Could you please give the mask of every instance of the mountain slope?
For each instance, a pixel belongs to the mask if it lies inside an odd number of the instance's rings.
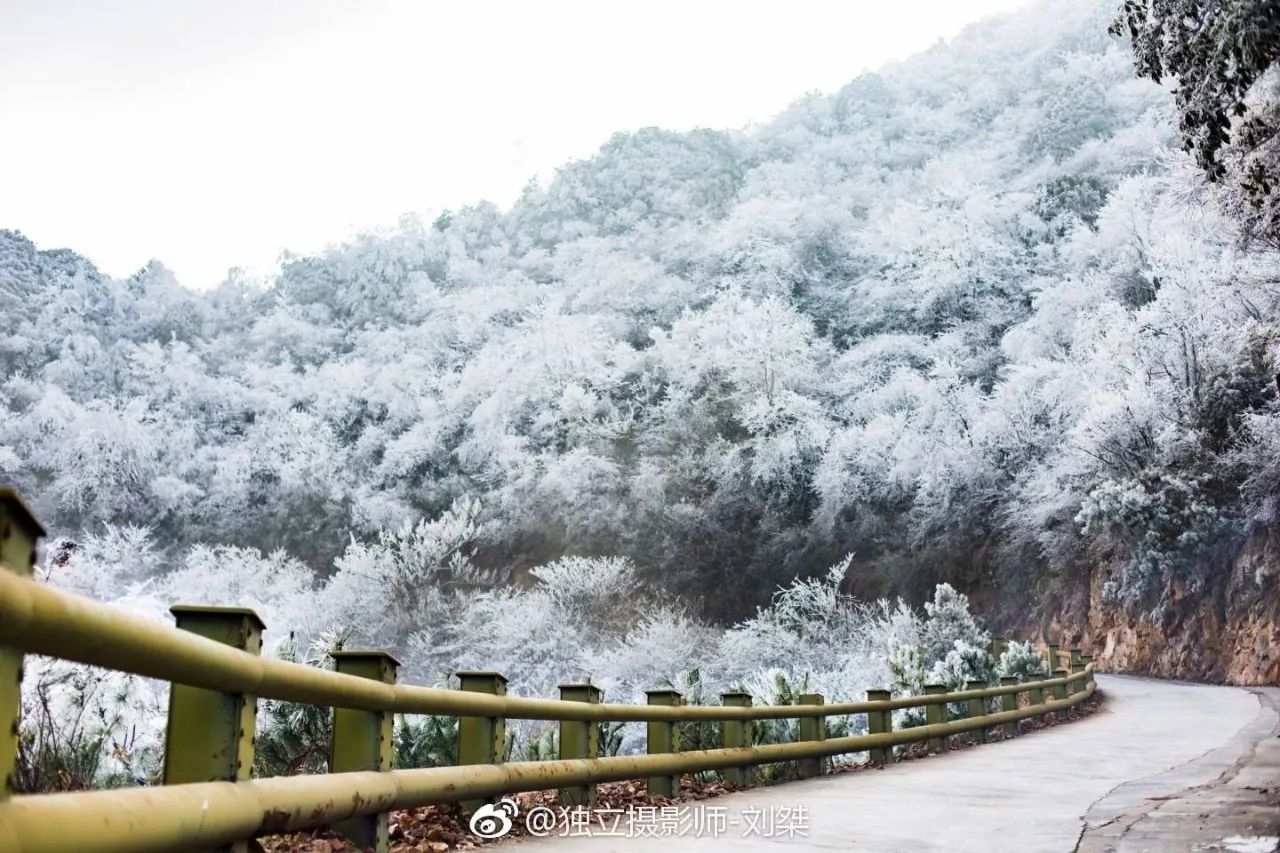
[[[1276,257],[1242,250],[1177,147],[1167,93],[1135,78],[1125,46],[1106,36],[1112,3],[1044,4],[972,27],[952,42],[855,80],[835,95],[804,98],[767,126],[744,132],[644,130],[618,136],[503,212],[486,203],[288,262],[265,288],[233,279],[207,295],[185,292],[158,263],[123,281],[110,280],[68,251],[41,252],[15,232],[0,232],[0,302],[7,318],[0,346],[0,475],[26,491],[54,530],[71,535],[104,524],[144,524],[175,554],[201,542],[287,549],[322,575],[359,540],[455,509],[473,522],[465,546],[502,581],[564,554],[629,555],[654,585],[724,620],[748,614],[781,583],[855,554],[847,584],[860,594],[921,593],[950,578],[1013,613],[1076,581],[1098,547],[1118,554],[1100,585],[1119,607],[1159,611],[1176,585],[1205,586],[1214,554],[1274,519]]]

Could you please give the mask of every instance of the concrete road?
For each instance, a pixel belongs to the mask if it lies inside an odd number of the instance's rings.
[[[701,837],[687,823],[683,833],[650,838],[626,837],[626,826],[576,837],[552,837],[508,842],[526,851],[660,851],[765,850],[781,853],[807,849],[844,849],[874,851],[1074,851],[1235,849],[1218,843],[1232,837],[1160,824],[1172,834],[1134,832],[1154,820],[1151,806],[1169,803],[1224,778],[1231,768],[1253,767],[1258,745],[1275,740],[1276,710],[1264,697],[1244,689],[1101,675],[1097,678],[1107,700],[1102,712],[1067,725],[1034,732],[1015,739],[887,767],[745,791],[692,804],[691,809],[725,808],[728,829],[712,838],[704,812]],[[807,808],[807,829],[803,835],[762,826],[800,805]],[[1280,782],[1264,766],[1251,771],[1268,777],[1273,790]],[[1244,850],[1270,851],[1265,838]],[[1244,839],[1250,834],[1223,826]],[[1127,829],[1131,842],[1119,847]]]
[[[1260,713],[1226,744],[1188,763],[1176,766],[1157,776],[1121,785],[1092,807],[1086,817],[1086,828],[1078,848],[1081,853],[1137,853],[1166,850],[1231,851],[1238,853],[1271,853],[1280,847],[1280,688],[1252,688],[1262,707]]]

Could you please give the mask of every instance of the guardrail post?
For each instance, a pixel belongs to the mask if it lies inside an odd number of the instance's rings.
[[[725,748],[737,748],[751,746],[751,720],[731,720],[727,719],[722,721],[722,743]],[[723,775],[726,782],[737,787],[747,787],[751,780],[751,769],[749,765],[724,769]],[[721,694],[722,704],[726,707],[752,707],[752,697],[749,693],[735,691]]]
[[[561,720],[559,724],[559,756],[562,760],[598,758],[599,726],[598,721],[583,721]],[[602,690],[588,683],[560,684],[560,700],[598,704],[602,697]],[[595,804],[597,791],[596,784],[562,787],[559,792],[561,803],[567,806],[590,806]]]
[[[1087,669],[1091,665],[1094,663],[1094,657],[1090,654],[1082,655],[1082,662]],[[1090,672],[1089,676],[1086,682],[1086,686],[1095,684],[1096,680],[1093,672]]]
[[[1067,687],[1063,684],[1059,684],[1052,688],[1055,699],[1062,700],[1067,698]],[[1054,670],[1053,675],[1054,679],[1062,679],[1067,677],[1068,671],[1060,668]],[[1067,719],[1067,709],[1061,709],[1057,711],[1057,718],[1062,721]]]
[[[1060,652],[1058,644],[1048,644],[1046,652],[1047,664],[1046,671],[1050,677],[1060,666]]]
[[[821,741],[826,739],[826,731],[825,716],[801,717],[798,721],[798,735],[800,741]],[[810,778],[822,775],[824,759],[820,757],[809,759],[804,759],[798,762],[799,778]],[[824,697],[820,694],[807,693],[798,696],[798,705],[820,706],[824,704]]]
[[[1073,654],[1074,661],[1069,668],[1072,675],[1083,673],[1085,668],[1085,664],[1079,655]],[[1072,696],[1085,690],[1084,678],[1080,680],[1071,682],[1068,686],[1068,695]]]
[[[46,534],[39,522],[14,490],[0,487],[0,571],[7,570],[28,578],[34,571],[38,540]],[[0,803],[8,798],[15,787],[14,778],[17,759],[19,720],[21,707],[22,652],[16,648],[0,644]]]
[[[925,706],[926,714],[926,724],[931,725],[946,723],[946,703],[934,703]],[[947,745],[947,737],[932,737],[927,740],[927,749],[929,753],[940,753],[946,751]],[[938,695],[947,693],[947,686],[939,684],[929,684],[924,687],[925,695]]]
[[[1028,683],[1027,691],[1029,698],[1029,702],[1032,706],[1043,704],[1045,698],[1044,693],[1044,689],[1040,683],[1044,676],[1040,676],[1037,680]]]
[[[967,717],[974,718],[984,716],[986,712],[986,700],[981,697],[969,699],[967,703]],[[980,743],[984,743],[988,741],[987,726],[971,731],[971,736]],[[986,681],[966,681],[966,691],[972,691],[984,690],[987,686]]]
[[[679,724],[673,721],[651,720],[647,722],[646,741],[648,754],[663,754],[679,752]],[[670,798],[676,796],[679,790],[680,775],[649,777],[647,781],[647,791],[650,795]],[[683,697],[679,692],[672,689],[655,689],[646,691],[647,703],[654,706],[670,706],[677,707],[683,704]]]
[[[502,763],[505,746],[506,729],[504,717],[464,717],[458,717],[458,762],[460,766]],[[461,690],[486,693],[503,697],[506,693],[507,679],[498,672],[457,672]],[[462,800],[460,805],[465,812],[472,813],[487,801],[483,799]]]
[[[1018,708],[1018,693],[1009,693],[1001,696],[1001,703],[1002,711],[1016,711]],[[1017,736],[1019,732],[1018,721],[1004,723],[1004,728],[1007,736],[1012,737]],[[1005,677],[1000,680],[1001,686],[1007,686],[1016,685],[1020,682],[1017,677]]]
[[[868,734],[884,734],[892,731],[892,712],[888,710],[873,710],[868,712]],[[869,757],[872,762],[886,762],[892,758],[892,747],[875,747],[870,750]],[[866,691],[867,700],[873,702],[889,701],[891,697],[891,691],[882,689],[870,689]]]
[[[374,770],[384,772],[392,769],[393,736],[393,714],[389,712],[334,708],[329,765],[329,773],[338,773]],[[353,650],[332,652],[337,673],[372,679],[394,685],[399,662],[387,652],[379,650]],[[387,812],[353,818],[333,824],[331,828],[362,847],[373,847],[376,853],[386,853],[389,845]]]
[[[173,683],[170,690],[163,773],[164,785],[219,781],[236,782],[249,780],[253,764],[257,697],[245,694],[229,694]],[[255,655],[260,654],[264,624],[253,610],[245,608],[177,605],[170,608],[178,628]],[[216,849],[238,853],[248,850],[248,842],[240,842]]]

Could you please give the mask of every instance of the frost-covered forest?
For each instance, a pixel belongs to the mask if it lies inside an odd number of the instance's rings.
[[[1242,241],[1227,186],[1210,185],[1181,145],[1170,88],[1136,77],[1130,44],[1107,34],[1115,3],[1046,3],[974,26],[949,43],[857,79],[835,94],[803,97],[769,124],[747,130],[621,133],[503,211],[485,202],[284,263],[278,278],[261,283],[236,274],[210,293],[186,291],[158,261],[124,281],[107,278],[71,250],[40,250],[17,232],[0,232],[0,477],[25,492],[55,536],[40,572],[49,581],[158,616],[175,600],[254,606],[266,619],[270,650],[302,657],[337,642],[393,648],[413,681],[435,682],[457,668],[501,669],[519,692],[545,692],[565,677],[591,676],[620,700],[662,682],[748,685],[760,695],[806,683],[836,698],[874,686],[966,672],[965,656],[986,640],[946,582],[1026,601],[1104,544],[1129,556],[1106,587],[1115,600],[1158,612],[1170,590],[1202,584],[1208,553],[1275,519],[1280,472],[1280,420],[1274,384],[1280,257],[1263,242]],[[930,600],[925,613],[852,594]]]

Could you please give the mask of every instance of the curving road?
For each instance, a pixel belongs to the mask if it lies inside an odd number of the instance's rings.
[[[844,849],[874,851],[1082,851],[1086,852],[1229,850],[1270,853],[1280,832],[1280,742],[1276,708],[1280,690],[1209,686],[1100,674],[1097,680],[1107,699],[1102,712],[1070,724],[1030,733],[1020,738],[869,771],[841,774],[727,795],[701,804],[727,807],[729,834],[716,837],[627,838],[622,833],[514,842],[527,850],[636,851],[768,850],[783,853],[805,849]],[[808,810],[807,837],[756,834],[741,839],[742,826],[761,823],[758,815],[803,804]]]

